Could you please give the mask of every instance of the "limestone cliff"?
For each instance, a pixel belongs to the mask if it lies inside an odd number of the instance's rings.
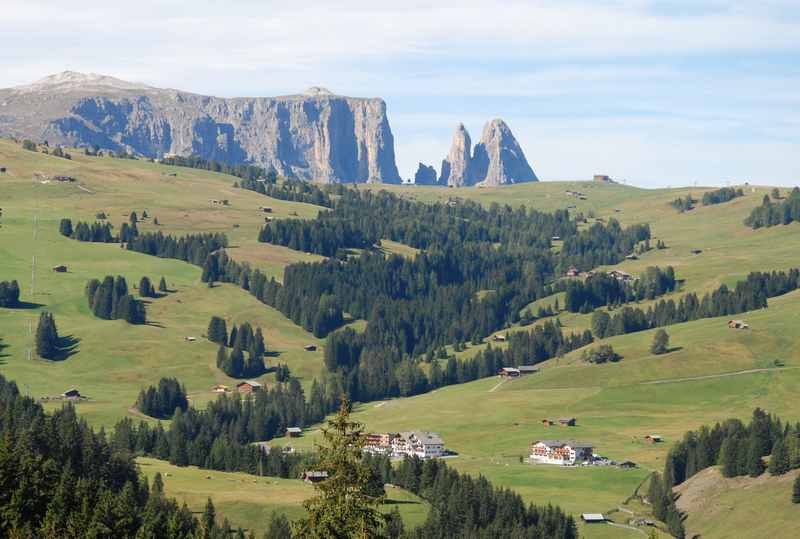
[[[301,95],[251,98],[218,98],[169,89],[160,89],[99,75],[65,72],[26,86],[0,90],[0,135],[79,146],[95,144],[104,149],[125,149],[143,156],[157,158],[166,154],[191,155],[237,163],[251,163],[276,170],[279,174],[322,182],[376,182],[399,183],[400,179],[395,162],[394,142],[383,100],[378,98],[354,98],[335,95],[318,86]]]
[[[457,187],[467,185],[471,185],[472,181],[471,170],[471,140],[468,132],[463,124],[459,124],[456,129],[448,155],[442,163],[439,184]]]
[[[420,162],[414,178],[414,183],[418,185],[436,185],[437,181],[437,176],[436,171],[434,167],[426,165]]]
[[[485,125],[481,139],[475,147],[472,162],[472,173],[476,183],[489,186],[493,186],[524,182],[539,181],[528,163],[520,146],[505,122],[500,119],[495,119]]]

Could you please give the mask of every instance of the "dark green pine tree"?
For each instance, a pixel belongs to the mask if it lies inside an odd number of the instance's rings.
[[[224,345],[221,345],[218,350],[216,362],[217,367],[226,372],[228,361],[228,356],[227,351]]]
[[[144,276],[140,279],[139,288],[139,297],[145,297],[150,298],[155,297],[155,292],[149,277]]]
[[[216,510],[210,497],[208,497],[206,505],[200,520],[200,524],[199,537],[203,539],[212,539],[216,528],[215,518],[216,520]]]
[[[209,255],[206,259],[203,265],[203,270],[201,278],[202,282],[205,282],[211,284],[219,280],[219,270],[217,261],[217,257],[213,255]]]
[[[227,326],[225,320],[217,316],[212,316],[207,331],[207,338],[212,342],[227,346]]]
[[[722,474],[726,477],[734,477],[738,475],[739,466],[738,461],[738,450],[739,440],[734,436],[729,436],[724,439],[721,446],[719,459],[722,466]]]
[[[685,535],[685,531],[681,516],[673,502],[668,508],[665,521],[669,532],[673,537],[680,539],[684,539]]]
[[[746,473],[752,477],[758,477],[764,472],[765,468],[762,458],[760,446],[760,442],[756,438],[752,437],[747,441],[747,456]]]
[[[225,371],[229,376],[234,377],[241,377],[243,373],[244,369],[244,355],[240,348],[234,348],[230,354],[228,363],[229,369]]]
[[[131,225],[135,225],[138,221],[137,214],[135,211],[132,211],[129,218],[129,221]]]
[[[55,359],[59,350],[59,338],[53,315],[48,312],[41,312],[36,333],[36,354],[41,357],[47,359]]]
[[[168,292],[167,284],[165,278],[162,276],[159,282],[158,289],[159,292],[166,293]]]
[[[65,218],[60,220],[59,231],[63,236],[70,237],[72,236],[73,230],[72,223],[70,219]]]
[[[773,447],[768,468],[769,473],[772,475],[781,475],[786,473],[790,470],[789,454],[783,437],[781,435],[776,442]]]

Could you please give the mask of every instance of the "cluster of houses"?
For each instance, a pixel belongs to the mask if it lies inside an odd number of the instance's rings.
[[[366,442],[363,448],[364,452],[377,455],[386,455],[394,458],[417,457],[421,459],[428,459],[442,457],[445,453],[444,443],[438,434],[432,432],[416,431],[408,432],[373,434],[366,435]]]
[[[629,282],[637,279],[636,277],[626,272],[617,269],[613,269],[605,273],[609,276],[623,282]],[[575,267],[571,265],[566,272],[566,276],[576,278],[590,277],[596,273],[593,271],[581,272]],[[636,259],[636,255],[628,255],[627,259]]]

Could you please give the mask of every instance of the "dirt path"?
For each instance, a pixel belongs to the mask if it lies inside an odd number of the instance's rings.
[[[507,381],[508,381],[508,379],[504,379],[494,386],[489,390],[487,391],[490,393],[494,392],[497,389]]]
[[[622,524],[615,523],[607,520],[607,524],[614,527],[621,528],[634,531],[639,533],[647,537],[647,533],[640,529],[636,527]]]
[[[765,368],[751,369],[739,371],[724,373],[691,377],[668,379],[640,382],[640,385],[648,385],[674,383],[689,381],[710,379],[727,377],[765,372],[780,371],[800,368],[800,367],[776,367],[772,368]]]

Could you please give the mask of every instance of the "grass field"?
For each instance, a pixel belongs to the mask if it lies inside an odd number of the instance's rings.
[[[791,502],[792,484],[800,472],[795,470],[783,476],[773,477],[765,474],[757,478],[744,477],[724,478],[715,466],[701,472],[677,488],[680,497],[677,503],[680,510],[688,514],[685,524],[688,537],[700,536],[704,539],[717,539],[733,537],[748,539],[791,537],[795,536],[800,508]]]
[[[247,474],[202,470],[195,467],[178,467],[156,459],[140,458],[136,459],[142,472],[151,480],[157,473],[161,473],[167,495],[176,498],[180,503],[185,502],[193,512],[202,512],[207,500],[211,495],[219,519],[227,518],[233,526],[255,531],[259,538],[274,511],[285,513],[290,520],[302,517],[305,512],[302,506],[304,500],[314,495],[314,487],[298,479],[284,479],[272,477],[257,477]],[[387,513],[397,507],[407,528],[412,528],[422,523],[427,516],[429,509],[428,503],[408,491],[390,486],[386,489],[387,501],[380,509]]]
[[[314,217],[320,208],[275,200],[231,187],[233,177],[136,161],[75,156],[73,162],[26,152],[10,142],[0,140],[0,161],[10,172],[0,178],[0,280],[18,278],[31,308],[18,310],[0,309],[0,336],[4,341],[0,371],[34,396],[56,394],[74,385],[91,398],[78,408],[92,424],[109,426],[127,413],[140,388],[169,374],[185,383],[195,404],[202,405],[212,384],[232,382],[214,367],[215,347],[201,339],[189,344],[184,336],[201,336],[212,313],[263,327],[268,347],[306,383],[321,369],[322,343],[281,315],[232,286],[206,287],[199,282],[199,267],[122,251],[118,246],[81,243],[62,238],[56,231],[60,217],[89,220],[103,210],[117,226],[131,209],[157,216],[165,233],[224,231],[234,244],[230,254],[280,278],[285,264],[319,257],[256,242],[256,232],[264,221],[258,205],[271,206],[275,218]],[[356,417],[374,431],[435,430],[458,455],[449,461],[455,467],[519,491],[528,501],[557,503],[574,513],[615,509],[651,471],[660,469],[670,444],[687,430],[733,416],[746,418],[757,405],[792,421],[800,419],[800,291],[770,300],[768,309],[740,315],[751,324],[751,331],[730,331],[724,318],[703,320],[667,327],[674,352],[654,357],[648,351],[653,331],[607,339],[624,359],[616,364],[593,366],[579,361],[580,350],[542,365],[542,373],[499,385],[495,377],[411,398],[357,405]],[[746,187],[746,197],[680,214],[668,202],[691,192],[698,199],[707,188],[645,190],[621,185],[584,182],[545,182],[496,188],[454,189],[384,186],[397,194],[430,202],[456,197],[549,210],[570,207],[594,218],[617,218],[624,225],[645,222],[669,248],[651,251],[618,267],[634,274],[651,265],[672,265],[683,285],[673,298],[691,291],[703,293],[723,283],[732,284],[754,270],[786,269],[800,265],[800,224],[752,230],[741,222],[771,189]],[[174,293],[152,301],[147,310],[154,325],[139,327],[92,318],[82,293],[86,280],[107,274],[123,274],[132,285],[144,274],[155,280],[164,275]],[[596,468],[563,469],[519,463],[531,442],[541,438],[565,438],[592,442],[601,455],[638,462],[640,469]],[[27,359],[31,326],[42,309],[54,311],[60,332],[80,339],[76,355],[57,363]],[[632,537],[642,534],[615,527],[582,527],[586,537]],[[35,173],[76,175],[80,184],[44,184],[34,181]],[[184,490],[203,500],[220,487],[189,478]],[[559,314],[566,331],[587,329],[591,315]],[[540,419],[577,416],[577,428],[546,429]],[[383,240],[384,252],[415,256],[414,248]],[[240,521],[263,519],[263,511],[242,507]],[[662,434],[665,444],[645,445],[643,435]],[[294,445],[310,446],[316,438],[313,429]],[[36,295],[31,295],[31,264],[36,256]],[[229,198],[230,208],[211,205],[209,199]],[[69,274],[54,274],[50,266],[68,264]],[[462,358],[476,353],[485,343],[458,353]],[[306,343],[320,344],[317,352],[302,352]],[[567,194],[567,190],[584,192],[586,201]],[[533,305],[552,305],[555,298],[544,298]],[[364,320],[352,324],[363,330]]]

